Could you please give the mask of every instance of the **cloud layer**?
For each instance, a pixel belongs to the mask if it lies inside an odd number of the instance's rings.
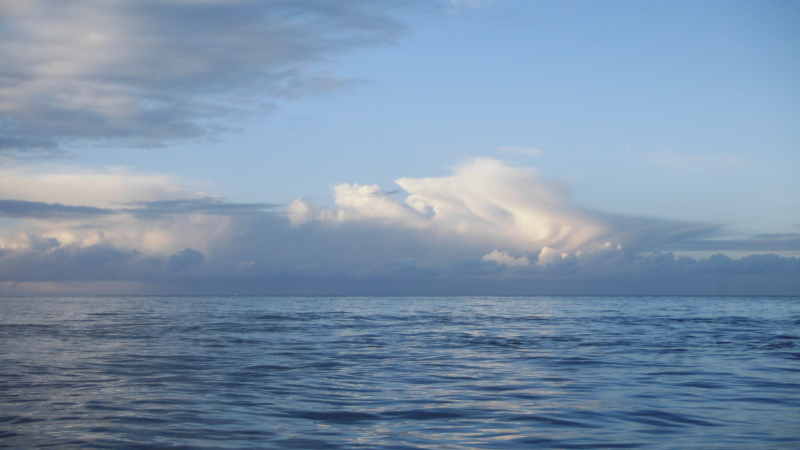
[[[132,145],[157,145],[173,140],[200,136],[218,128],[224,115],[262,112],[277,99],[328,90],[346,82],[324,70],[331,57],[351,48],[393,41],[405,30],[394,16],[412,1],[355,0],[344,2],[317,0],[125,0],[110,1],[82,0],[47,2],[36,0],[1,0],[0,5],[0,119],[0,151],[50,149],[75,141],[104,142],[111,140]]]
[[[510,167],[501,161],[490,159],[478,159],[456,168],[452,176],[424,179],[400,178],[396,182],[408,195],[403,203],[394,200],[377,186],[363,186],[356,184],[341,184],[334,187],[337,210],[319,208],[305,200],[297,200],[287,208],[287,215],[294,224],[303,224],[312,220],[337,223],[355,222],[372,223],[423,231],[438,238],[455,239],[495,248],[500,251],[522,253],[532,258],[540,254],[582,254],[611,246],[638,251],[645,250],[661,243],[709,233],[716,227],[706,225],[677,223],[668,221],[614,216],[578,207],[571,203],[567,185],[541,177],[534,169]]]
[[[736,260],[720,255],[705,259],[682,258],[665,251],[709,247],[724,252],[726,240],[719,239],[717,226],[681,223],[660,219],[614,216],[573,205],[566,184],[545,178],[532,169],[512,167],[498,160],[478,159],[456,167],[451,175],[435,178],[401,178],[396,181],[403,191],[389,194],[378,187],[344,183],[333,188],[337,208],[323,208],[301,198],[282,209],[270,204],[238,204],[215,198],[170,176],[134,174],[121,168],[97,172],[82,170],[36,173],[8,166],[4,173],[26,188],[21,190],[4,185],[0,198],[0,295],[53,293],[288,294],[474,295],[599,294],[800,294],[800,259],[757,254]],[[780,251],[796,248],[797,235],[763,236],[729,242],[732,249]],[[112,195],[86,195],[84,179],[102,192],[104,186],[120,190]]]

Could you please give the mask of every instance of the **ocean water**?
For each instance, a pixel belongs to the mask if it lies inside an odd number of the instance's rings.
[[[447,298],[264,298],[117,297],[111,298],[0,298],[0,448],[186,448],[431,449],[630,448],[653,449],[800,449],[800,298],[617,297]]]

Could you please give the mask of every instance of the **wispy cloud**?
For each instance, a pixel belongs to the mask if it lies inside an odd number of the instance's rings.
[[[800,236],[792,234],[787,234],[783,235],[774,235],[771,237],[764,237],[764,235],[756,235],[748,239],[689,239],[678,242],[665,244],[661,248],[665,250],[678,251],[738,251],[765,252],[800,251]]]
[[[326,64],[338,53],[357,47],[395,41],[405,30],[396,15],[415,1],[354,0],[340,3],[321,0],[195,0],[177,1],[151,0],[42,2],[35,0],[0,1],[0,150],[30,151],[55,148],[78,141],[125,143],[129,145],[159,145],[172,140],[201,136],[224,125],[224,116],[265,112],[278,99],[334,89],[347,81],[332,74]]]
[[[219,198],[209,198],[145,202],[141,201],[128,204],[121,204],[114,208],[101,208],[85,206],[64,205],[60,203],[33,202],[20,200],[0,200],[0,217],[23,219],[45,219],[56,220],[70,217],[74,218],[128,214],[138,217],[146,217],[153,218],[167,215],[190,214],[222,215],[233,216],[262,213],[267,210],[276,210],[280,205],[264,203],[231,203]]]
[[[42,202],[33,202],[17,200],[0,200],[0,217],[19,218],[54,218],[77,217],[94,216],[112,214],[114,210],[85,206],[79,206],[65,205],[58,203],[51,204]]]
[[[220,198],[205,197],[200,199],[176,200],[145,202],[136,202],[128,206],[132,207],[121,208],[116,211],[131,214],[138,217],[153,217],[166,215],[187,214],[196,214],[215,215],[234,216],[258,214],[271,210],[277,210],[281,205],[265,203],[232,203]]]

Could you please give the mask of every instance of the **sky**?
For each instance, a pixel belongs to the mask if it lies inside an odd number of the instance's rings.
[[[352,0],[344,3],[318,0],[74,0],[64,1],[0,0],[0,295],[564,295],[800,295],[800,24],[800,6],[794,1],[725,2]]]

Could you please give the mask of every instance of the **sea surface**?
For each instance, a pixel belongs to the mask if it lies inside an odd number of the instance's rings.
[[[655,449],[800,449],[800,298],[621,297],[439,298],[110,297],[104,298],[0,298],[0,448],[414,449],[589,449],[612,448]]]

